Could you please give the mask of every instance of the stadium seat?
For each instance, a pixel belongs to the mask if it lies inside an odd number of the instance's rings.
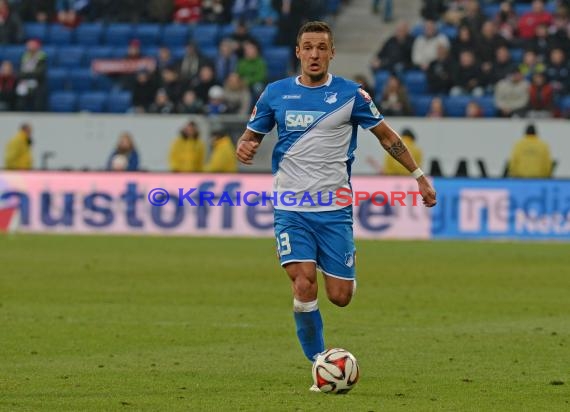
[[[111,46],[124,46],[128,45],[129,41],[134,38],[134,33],[132,25],[128,24],[120,23],[108,25],[104,33],[104,43]]]
[[[46,41],[48,34],[48,25],[45,23],[25,23],[24,26],[25,39],[37,39],[44,43]]]
[[[113,113],[126,113],[130,109],[132,100],[132,95],[130,92],[122,91],[120,92],[114,92],[110,93],[108,101],[108,107],[107,105],[108,112]]]
[[[97,91],[99,92],[86,92],[81,94],[79,98],[79,102],[78,107],[79,111],[85,111],[95,113],[100,113],[105,112],[109,95],[108,93]]]
[[[215,24],[200,24],[194,27],[192,40],[197,44],[199,48],[206,47],[216,47],[218,43],[219,27]]]
[[[489,19],[494,19],[500,10],[500,4],[489,4],[491,5],[486,5],[483,9],[483,14]]]
[[[494,97],[492,96],[486,96],[474,99],[480,106],[483,112],[483,116],[486,117],[495,117],[497,113],[497,109],[495,105]]]
[[[76,30],[75,36],[77,44],[87,46],[96,46],[100,44],[102,39],[103,31],[104,31],[103,24],[99,23],[82,23]]]
[[[71,88],[74,91],[79,93],[89,91],[93,88],[93,75],[90,69],[78,68],[71,70],[69,79]]]
[[[63,67],[78,68],[82,66],[85,52],[84,46],[66,46],[58,48],[57,53],[57,67]]]
[[[444,34],[448,39],[452,40],[456,38],[458,34],[458,30],[457,27],[450,25],[442,25],[440,28],[440,32]]]
[[[62,91],[60,92],[54,92],[50,94],[49,101],[49,105],[50,111],[55,112],[64,113],[75,112],[77,105],[77,95],[73,92]]]
[[[57,65],[57,53],[58,47],[54,45],[44,45],[43,47],[42,45],[42,50],[46,53],[47,57],[48,67],[56,67]]]
[[[171,53],[172,57],[176,60],[181,60],[185,54],[186,53],[186,49],[185,46],[179,46],[177,47],[172,47],[171,49]]]
[[[219,39],[230,37],[234,34],[236,26],[235,24],[229,23],[231,24],[222,25],[219,30]]]
[[[403,82],[409,94],[413,94],[418,95],[427,93],[427,81],[425,73],[421,71],[417,70],[413,70],[405,73],[403,77]]]
[[[567,115],[570,114],[570,95],[566,95],[562,100],[560,104],[560,107],[562,111],[562,113]]]
[[[511,58],[513,62],[514,63],[518,64],[522,62],[524,51],[524,49],[520,48],[513,48],[509,50],[510,52]]]
[[[142,46],[154,46],[158,44],[161,37],[161,26],[158,24],[141,24],[137,25],[134,29],[134,37],[141,41]]]
[[[326,2],[326,6],[327,14],[330,15],[335,15],[339,12],[341,5],[341,0],[329,0]]]
[[[111,49],[111,53],[110,57],[113,58],[123,58],[127,56],[128,46],[119,46]]]
[[[374,76],[374,82],[375,80],[374,89],[375,93],[377,96],[381,96],[386,82],[390,76],[391,75],[389,71],[383,70],[381,71],[377,71]]]
[[[424,32],[424,25],[421,23],[415,24],[412,28],[410,33],[414,38],[423,34]]]
[[[183,46],[187,44],[190,38],[191,33],[188,25],[173,24],[169,24],[164,27],[162,34],[162,44],[166,45],[170,47]]]
[[[47,43],[55,45],[68,45],[72,43],[73,31],[67,27],[57,24],[52,24],[48,30]]]
[[[252,26],[250,30],[250,34],[255,38],[262,48],[273,45],[278,29],[276,26],[269,26],[260,25],[256,26]]]
[[[17,70],[20,66],[22,57],[25,51],[25,46],[19,45],[8,45],[4,46],[3,53],[3,59],[11,62]]]
[[[65,68],[52,68],[47,71],[47,83],[49,92],[60,91],[67,89],[67,83],[69,76],[69,69]]]
[[[212,60],[213,60],[217,57],[218,53],[218,48],[216,47],[204,47],[200,49],[201,53],[206,57]]]
[[[444,111],[447,117],[464,117],[465,115],[467,104],[472,100],[476,100],[471,96],[449,96],[444,99]]]
[[[142,55],[147,57],[151,57],[155,58],[158,57],[158,46],[152,45],[154,46],[148,46],[144,47],[141,51]]]
[[[521,17],[520,16],[529,12],[532,10],[532,6],[531,4],[519,3],[515,3],[514,6],[514,10],[517,15],[517,16]]]
[[[263,56],[267,64],[268,78],[269,81],[274,81],[282,78],[287,76],[289,68],[290,60],[290,49],[285,46],[278,46],[274,47],[268,47],[263,50]]]
[[[90,47],[86,49],[85,58],[86,62],[91,63],[95,59],[101,59],[108,58],[112,57],[112,53],[113,49],[109,46],[93,46],[95,47]]]
[[[413,110],[415,116],[425,117],[429,111],[430,106],[433,99],[433,95],[410,95],[410,102],[412,106]]]
[[[99,75],[95,74],[92,79],[92,89],[99,91],[101,91],[110,92],[114,87],[115,86],[113,81],[109,76],[103,75]]]

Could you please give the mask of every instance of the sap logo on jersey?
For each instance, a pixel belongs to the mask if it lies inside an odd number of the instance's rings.
[[[325,112],[311,111],[297,111],[287,110],[285,118],[286,118],[286,129],[289,131],[304,131],[321,117],[325,114]]]

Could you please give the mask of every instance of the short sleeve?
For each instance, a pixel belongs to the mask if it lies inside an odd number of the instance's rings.
[[[256,103],[251,114],[247,127],[249,129],[256,133],[265,134],[269,133],[273,128],[275,124],[275,118],[274,113],[269,103],[268,88],[266,88]]]
[[[384,118],[382,114],[380,113],[371,97],[366,91],[361,88],[358,88],[356,93],[355,102],[351,117],[352,122],[359,124],[363,129],[369,129],[379,124]]]

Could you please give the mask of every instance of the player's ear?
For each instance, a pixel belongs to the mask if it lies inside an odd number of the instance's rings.
[[[335,56],[335,52],[336,50],[334,46],[333,46],[331,50],[331,54],[330,59],[331,61]]]
[[[295,49],[295,53],[297,58],[300,58],[300,50],[299,46],[296,46]]]

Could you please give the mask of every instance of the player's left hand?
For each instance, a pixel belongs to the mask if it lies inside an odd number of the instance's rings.
[[[436,197],[436,193],[433,187],[428,179],[424,175],[417,180],[420,193],[422,197],[424,206],[428,207],[432,207],[437,204]]]

